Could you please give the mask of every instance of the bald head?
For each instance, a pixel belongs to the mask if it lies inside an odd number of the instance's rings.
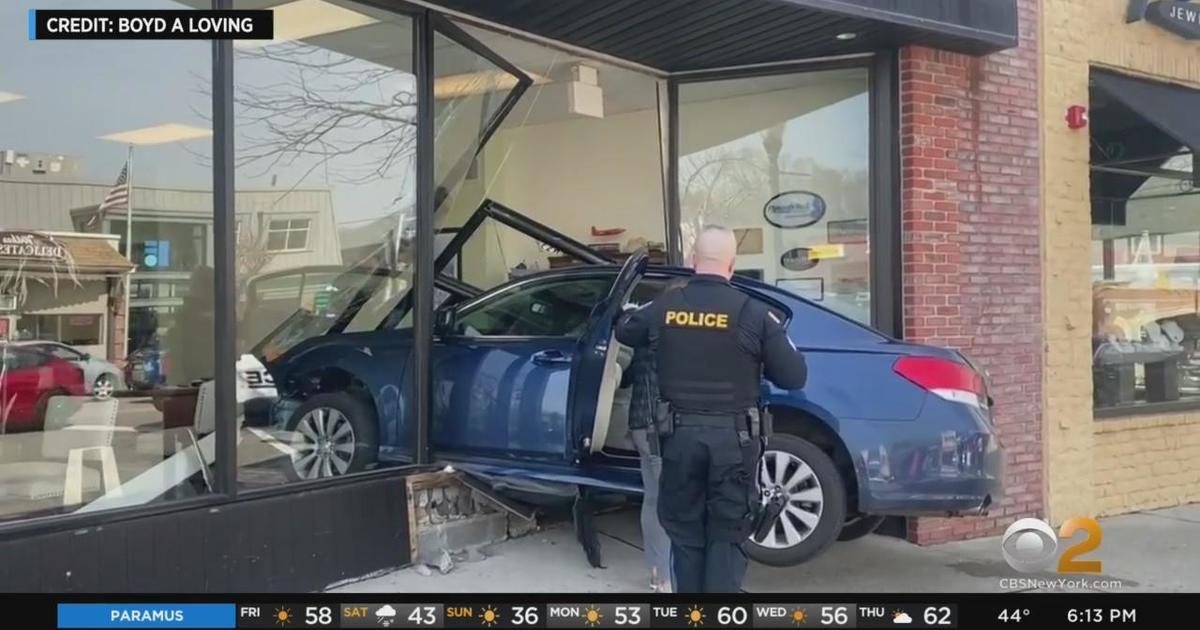
[[[722,226],[710,225],[704,228],[698,236],[694,245],[693,258],[693,267],[696,273],[716,275],[729,279],[733,274],[737,247],[736,238],[732,230]]]

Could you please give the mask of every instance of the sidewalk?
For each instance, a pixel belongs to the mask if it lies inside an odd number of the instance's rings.
[[[558,526],[499,544],[485,551],[486,559],[458,564],[450,573],[425,575],[413,567],[331,589],[337,593],[433,592],[650,592],[640,549],[640,534],[635,510],[606,515],[600,518],[605,569],[590,568],[569,526]],[[1000,583],[1003,578],[1032,577],[1055,581],[1058,575],[1023,575],[1007,567],[999,552],[999,537],[921,547],[893,537],[871,536],[858,541],[836,544],[820,558],[798,567],[772,568],[752,563],[744,587],[747,592],[867,593],[872,592],[1005,592]],[[1101,521],[1104,536],[1101,548],[1085,557],[1103,561],[1104,574],[1086,577],[1097,580],[1120,580],[1123,587],[1112,592],[1200,592],[1200,504],[1107,518]]]

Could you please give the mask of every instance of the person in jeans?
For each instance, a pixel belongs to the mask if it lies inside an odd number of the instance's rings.
[[[654,410],[658,395],[656,367],[652,348],[647,347],[636,350],[622,380],[622,387],[632,387],[629,417],[630,436],[638,453],[644,492],[640,518],[643,535],[644,555],[651,572],[651,589],[665,594],[671,592],[671,574],[670,541],[658,518],[658,499],[662,462],[657,443],[659,437],[652,430]]]
[[[631,438],[639,455],[644,492],[640,518],[643,535],[644,554],[651,571],[651,589],[663,593],[672,593],[671,542],[658,517],[658,501],[662,464],[659,437],[653,429],[655,410],[659,395],[657,371],[653,344],[634,349],[633,357],[623,376],[621,387],[632,387],[628,424]],[[686,285],[686,280],[675,279],[667,282],[666,291]],[[626,313],[639,307],[635,304],[626,304]]]

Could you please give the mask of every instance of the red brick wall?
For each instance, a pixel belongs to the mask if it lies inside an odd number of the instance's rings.
[[[1007,458],[1007,497],[984,518],[910,518],[909,539],[922,544],[999,533],[1016,518],[1043,514],[1041,283],[1037,31],[1037,0],[1020,0],[1020,47],[980,58],[920,47],[904,48],[900,56],[904,328],[906,339],[958,348],[989,370],[1000,435]]]

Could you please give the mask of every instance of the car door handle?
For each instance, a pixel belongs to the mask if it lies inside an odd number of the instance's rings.
[[[571,358],[558,350],[543,350],[532,355],[531,359],[533,363],[541,365],[566,364],[571,362]]]

